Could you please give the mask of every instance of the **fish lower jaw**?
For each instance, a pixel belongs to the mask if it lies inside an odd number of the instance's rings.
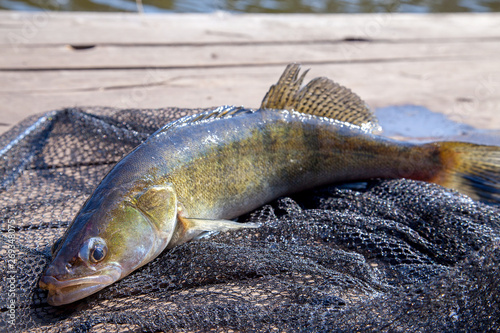
[[[71,303],[84,298],[108,286],[121,278],[121,271],[115,270],[103,275],[97,275],[61,281],[52,276],[44,276],[40,279],[39,286],[43,289],[48,290],[47,302],[53,306],[58,306]]]
[[[59,306],[75,302],[92,294],[97,292],[102,289],[108,286],[109,284],[103,285],[94,285],[88,286],[84,288],[79,288],[78,290],[72,291],[66,290],[72,287],[68,287],[61,289],[53,289],[49,290],[47,297],[47,301],[49,305],[55,306]]]

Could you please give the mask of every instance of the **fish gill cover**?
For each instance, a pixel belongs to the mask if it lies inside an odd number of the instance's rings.
[[[348,186],[325,187],[279,199],[242,217],[240,221],[262,222],[263,227],[220,234],[168,250],[140,270],[96,294],[76,303],[60,307],[47,305],[46,292],[37,287],[40,276],[50,260],[50,247],[63,233],[86,199],[111,167],[125,154],[164,124],[178,117],[203,111],[188,109],[124,110],[101,108],[72,108],[30,118],[0,137],[0,212],[2,233],[0,237],[0,303],[0,331],[46,331],[67,332],[134,331],[273,331],[427,331],[431,332],[490,331],[500,328],[500,208],[474,201],[463,195],[433,184],[404,180],[376,180]]]

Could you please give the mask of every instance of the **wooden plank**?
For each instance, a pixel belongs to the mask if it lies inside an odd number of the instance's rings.
[[[415,15],[409,14],[361,15],[259,15],[199,14],[153,15],[79,13],[32,13],[0,12],[0,133],[28,115],[68,106],[95,105],[122,107],[205,107],[229,104],[257,107],[269,86],[277,80],[287,62],[300,62],[312,69],[309,77],[328,76],[357,92],[373,107],[401,104],[418,104],[450,115],[455,119],[482,128],[500,128],[500,56],[500,14],[457,14]],[[82,49],[73,48],[68,45],[90,46]]]
[[[315,63],[381,62],[400,61],[431,61],[451,59],[474,59],[478,61],[498,58],[500,38],[496,40],[460,42],[452,41],[436,43],[428,42],[411,43],[405,42],[396,43],[380,42],[345,42],[287,43],[267,44],[166,46],[140,46],[104,45],[80,50],[64,45],[38,47],[34,49],[15,50],[10,48],[0,51],[1,57],[0,69],[12,70],[27,69],[103,69],[146,68],[174,68],[254,66],[270,64],[286,64],[292,62]]]
[[[146,15],[127,13],[80,13],[74,14],[43,11],[38,13],[10,12],[0,12],[0,44],[16,47],[20,45],[67,44],[86,45],[109,44],[170,44],[183,45],[188,44],[270,42],[297,41],[342,40],[348,38],[371,40],[412,40],[431,39],[442,40],[455,38],[460,40],[496,38],[500,37],[500,13],[470,14],[435,14],[423,15],[387,13],[383,14],[359,14],[277,15],[245,14],[235,15],[224,13],[204,14]]]
[[[0,105],[10,105],[1,109],[4,122],[14,123],[21,119],[19,111],[32,113],[73,106],[94,105],[143,108],[172,106],[187,107],[206,107],[229,104],[257,107],[269,86],[277,80],[285,66],[271,66],[222,68],[155,70],[109,70],[17,72],[4,72],[0,77]],[[497,59],[479,61],[468,60],[446,61],[372,63],[304,65],[312,69],[307,77],[327,76],[332,78],[355,91],[372,107],[407,104],[423,105],[432,110],[448,114],[454,119],[482,128],[499,128],[498,113],[500,102],[500,70],[493,74],[490,69],[498,65]]]

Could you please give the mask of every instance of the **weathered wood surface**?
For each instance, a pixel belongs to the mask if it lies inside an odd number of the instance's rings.
[[[424,15],[401,14],[317,15],[260,15],[198,14],[152,15],[42,12],[34,13],[0,12],[0,133],[28,115],[68,106],[96,105],[122,107],[204,107],[229,104],[257,107],[269,86],[276,81],[287,62],[299,62],[311,69],[309,77],[328,76],[357,92],[372,107],[406,104],[423,105],[432,110],[448,114],[452,118],[481,128],[500,129],[500,14],[446,14]]]

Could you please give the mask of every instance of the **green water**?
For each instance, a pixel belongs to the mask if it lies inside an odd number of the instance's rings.
[[[356,13],[399,12],[422,13],[451,12],[500,12],[500,1],[492,0],[454,0],[448,1],[412,0],[402,1],[380,0],[280,0],[189,0],[183,1],[177,0],[142,0],[143,11],[147,13],[164,12],[180,13],[191,12],[210,12],[219,11],[257,13]],[[135,0],[0,0],[0,9],[10,10],[33,11],[47,10],[56,11],[67,11],[134,12],[139,10]]]

